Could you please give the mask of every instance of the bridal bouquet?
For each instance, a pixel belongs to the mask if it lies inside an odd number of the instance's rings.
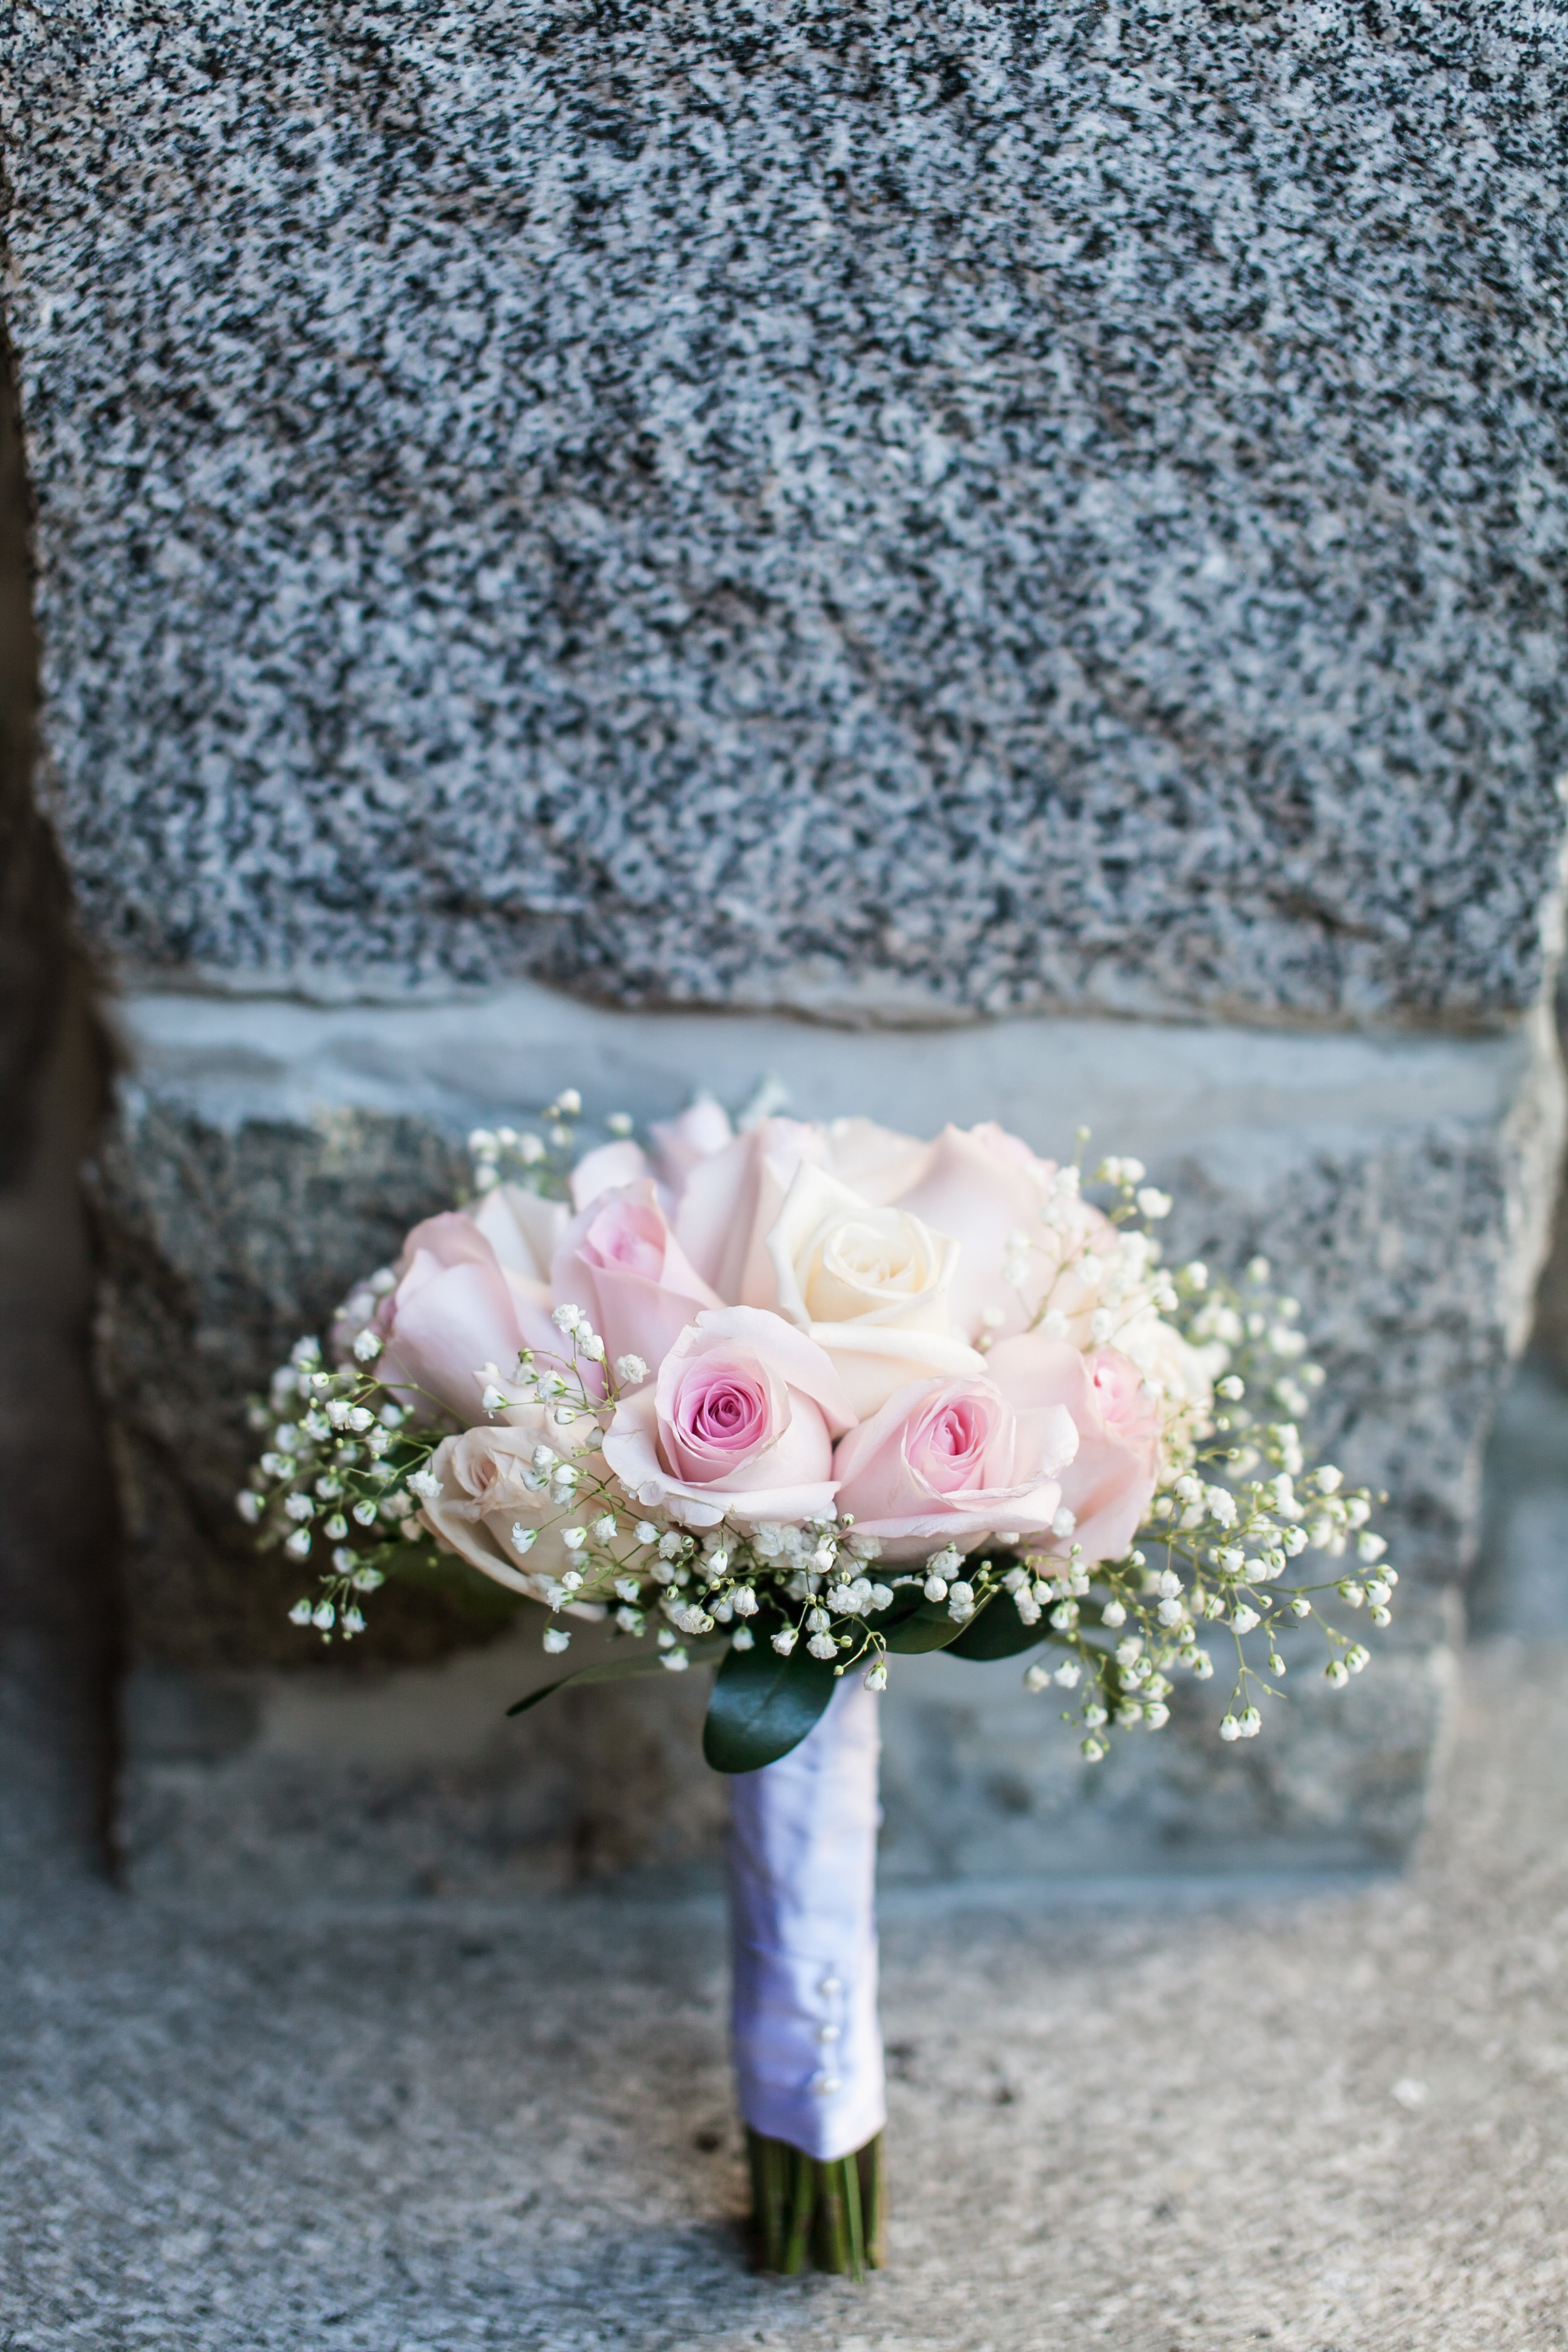
[[[1173,1205],[1130,1158],[1058,1165],[994,1124],[921,1140],[855,1118],[819,1125],[763,1115],[739,1124],[708,1099],[637,1141],[621,1117],[597,1148],[578,1151],[579,1097],[568,1090],[544,1114],[544,1133],[476,1132],[472,1199],[415,1227],[398,1259],[352,1293],[326,1341],[301,1339],[255,1415],[271,1436],[238,1508],[315,1578],[290,1613],[329,1642],[362,1633],[368,1597],[399,1568],[466,1565],[549,1611],[542,1645],[562,1669],[513,1713],[567,1683],[717,1665],[703,1737],[708,1762],[732,1776],[733,2038],[764,2266],[859,2270],[880,2259],[882,2086],[873,1903],[879,1694],[898,1654],[942,1649],[975,1661],[1037,1652],[1025,1682],[1064,1703],[1091,1764],[1120,1732],[1160,1730],[1178,1674],[1208,1680],[1221,1643],[1235,1666],[1221,1738],[1249,1739],[1313,1624],[1333,1685],[1366,1667],[1367,1648],[1321,1612],[1329,1597],[1386,1625],[1395,1580],[1364,1494],[1305,1461],[1299,1424],[1322,1375],[1261,1259],[1237,1287],[1196,1261],[1167,1268],[1152,1231]],[[573,1667],[574,1629],[597,1620],[599,1655]]]

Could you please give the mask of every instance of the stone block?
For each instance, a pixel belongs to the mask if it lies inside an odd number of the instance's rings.
[[[130,1883],[145,1895],[235,1905],[508,1901],[607,1878],[667,1897],[716,1884],[727,1810],[725,1786],[700,1757],[707,1672],[559,1696],[515,1723],[504,1709],[547,1676],[537,1636],[544,1613],[526,1604],[515,1627],[482,1651],[431,1665],[359,1672],[133,1668],[127,1685],[120,1850]],[[1384,1867],[1405,1854],[1422,1824],[1432,1761],[1445,1733],[1458,1614],[1452,1597],[1417,1608],[1366,1677],[1344,1694],[1330,1691],[1304,1644],[1263,1739],[1240,1750],[1217,1742],[1215,1685],[1184,1687],[1166,1732],[1117,1736],[1108,1762],[1089,1766],[1050,1699],[1024,1690],[1019,1661],[978,1667],[943,1657],[897,1660],[883,1710],[881,1878],[888,1886],[1026,1884],[1042,1878]]]
[[[123,1009],[138,1073],[94,1180],[107,1275],[101,1356],[132,1497],[131,1615],[139,1669],[128,1731],[127,1838],[147,1885],[408,1895],[426,1884],[489,1895],[614,1865],[679,1874],[711,1859],[722,1807],[696,1750],[695,1679],[580,1696],[508,1727],[502,1708],[542,1671],[532,1612],[479,1620],[450,1595],[378,1594],[376,1626],[347,1664],[324,1664],[283,1617],[293,1585],[257,1561],[231,1505],[250,1444],[242,1404],[297,1336],[452,1187],[467,1126],[527,1112],[574,1081],[593,1111],[668,1112],[700,1080],[737,1104],[770,1076],[807,1113],[863,1110],[917,1129],[996,1115],[1043,1149],[1069,1151],[1080,1119],[1101,1148],[1136,1150],[1180,1199],[1172,1246],[1231,1263],[1264,1249],[1289,1278],[1329,1379],[1322,1433],[1350,1476],[1386,1485],[1404,1603],[1396,1644],[1343,1706],[1305,1675],[1268,1739],[1244,1758],[1215,1745],[1219,1681],[1190,1695],[1169,1735],[1120,1745],[1109,1772],[1089,1780],[1048,1700],[1022,1694],[1017,1671],[900,1661],[889,1706],[889,1871],[913,1878],[1200,1860],[1362,1859],[1399,1851],[1415,1831],[1441,1720],[1452,1602],[1473,1549],[1480,1444],[1509,1360],[1522,1343],[1554,1182],[1563,1092],[1553,1034],[1543,1014],[1502,1037],[1395,1039],[1060,1019],[868,1035],[760,1017],[614,1013],[523,984],[445,1003],[394,1008],[142,994]]]
[[[59,0],[10,15],[0,40],[8,279],[37,509],[50,800],[92,936],[132,969],[288,975],[323,988],[542,975],[623,1001],[781,1004],[895,1020],[1033,1006],[1486,1026],[1532,1003],[1551,946],[1541,915],[1563,826],[1563,326],[1560,137],[1568,37],[1561,13],[1513,0],[1437,13],[1415,2],[1089,10],[948,0],[850,16],[826,0],[609,13],[585,5],[267,6]]]
[[[1559,1149],[1561,1076],[1541,1005],[1562,929],[1564,620],[1561,127],[1568,36],[1559,14],[1511,0],[1441,16],[1414,0],[1119,10],[923,0],[896,15],[765,0],[615,13],[575,1],[473,6],[65,1],[0,22],[6,279],[31,506],[5,446],[0,691],[0,1089],[18,1100],[66,956],[61,872],[27,797],[26,512],[42,630],[42,782],[90,951],[121,972],[132,1074],[91,1172],[103,1273],[99,1348],[127,1524],[127,1841],[138,1883],[167,1892],[504,1893],[616,1867],[682,1874],[711,1859],[721,1798],[695,1759],[698,1680],[582,1697],[508,1729],[499,1713],[538,1644],[489,1590],[386,1592],[362,1656],[310,1663],[231,1507],[249,1445],[243,1404],[290,1342],[454,1186],[464,1130],[579,1083],[596,1108],[664,1112],[700,1080],[737,1101],[772,1071],[807,1113],[863,1109],[911,1128],[994,1116],[1058,1151],[1081,1118],[1177,1192],[1176,1248],[1288,1268],[1330,1380],[1321,1433],[1352,1475],[1387,1486],[1406,1601],[1395,1649],[1347,1706],[1304,1696],[1256,1752],[1218,1756],[1202,1727],[1210,1688],[1092,1780],[1014,1677],[915,1661],[889,1704],[889,1870],[914,1878],[1215,1854],[1364,1859],[1408,1842],[1438,1728],[1453,1591],[1473,1549],[1479,1449],[1505,1362],[1522,1341]]]
[[[519,1721],[507,1721],[506,1708],[554,1671],[538,1643],[544,1612],[525,1603],[515,1626],[482,1650],[423,1667],[373,1665],[368,1672],[186,1670],[142,1664],[132,1669],[125,1693],[126,1769],[120,1843],[130,1883],[147,1895],[234,1903],[517,1898],[613,1874],[673,1890],[712,1869],[726,1812],[723,1785],[700,1761],[700,1729],[709,1676],[700,1673],[557,1696]],[[576,1651],[587,1657],[595,1636],[580,1631]]]

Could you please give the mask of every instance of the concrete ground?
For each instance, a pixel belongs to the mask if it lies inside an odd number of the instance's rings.
[[[1405,1878],[1342,1885],[1110,1888],[1090,1904],[954,1909],[905,1896],[885,1920],[885,2021],[891,2052],[891,2269],[868,2285],[752,2279],[735,2227],[744,2194],[724,2055],[722,1921],[714,1905],[641,1908],[600,1892],[512,1911],[185,1916],[118,1896],[89,1868],[100,1768],[94,1699],[113,1649],[100,1566],[112,1539],[76,1343],[38,1314],[37,1250],[0,1251],[0,2352],[478,2352],[833,2347],[833,2352],[1542,2352],[1568,2342],[1568,1397],[1542,1372],[1521,1376],[1496,1444],[1492,1529],[1451,1751],[1424,1848]],[[44,1169],[28,1217],[70,1256],[69,1188]]]
[[[897,1916],[888,1927],[885,2022],[893,2051],[891,2270],[868,2285],[753,2281],[733,2230],[743,2191],[725,2067],[721,1924],[715,1913],[634,1911],[602,1897],[561,1901],[526,1916],[256,1920],[163,1916],[84,1885],[5,1906],[0,2342],[11,2352],[152,2346],[161,2352],[445,2352],[769,2346],[901,2352],[1115,2346],[1124,2352],[1218,2352],[1267,2342],[1285,2352],[1539,2352],[1568,2342],[1568,1654],[1500,1638],[1472,1654],[1447,1780],[1426,1849],[1407,1880],[1292,1900],[1053,1915]]]
[[[885,2021],[893,2058],[891,2270],[867,2287],[751,2279],[734,2230],[743,2189],[725,2067],[721,1920],[710,1906],[654,1910],[585,1895],[517,1913],[249,1918],[161,1915],[39,1857],[3,1906],[0,2341],[7,2352],[156,2347],[158,2352],[447,2352],[769,2346],[901,2352],[1115,2346],[1121,2352],[1218,2352],[1268,2342],[1282,2352],[1539,2352],[1568,2342],[1568,1646],[1498,1632],[1468,1656],[1454,1745],[1425,1849],[1406,1878],[1319,1892],[1135,1890],[1119,1907],[896,1912],[887,1924]]]

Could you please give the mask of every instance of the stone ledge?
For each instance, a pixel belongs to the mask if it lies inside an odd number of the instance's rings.
[[[257,1563],[230,1505],[248,1449],[238,1407],[294,1337],[452,1186],[471,1120],[524,1114],[570,1080],[597,1110],[666,1111],[700,1080],[738,1100],[771,1072],[806,1112],[861,1109],[919,1128],[998,1115],[1044,1149],[1069,1150],[1080,1117],[1104,1147],[1137,1150],[1181,1195],[1173,1245],[1232,1259],[1265,1248],[1289,1274],[1330,1377],[1325,1430],[1349,1475],[1387,1485],[1403,1588],[1399,1645],[1345,1705],[1294,1685],[1284,1727],[1242,1759],[1213,1748],[1208,1690],[1188,1694],[1169,1738],[1123,1744],[1089,1784],[1047,1701],[1024,1700],[1016,1674],[907,1660],[888,1714],[888,1872],[892,1877],[1163,1865],[1172,1857],[1338,1866],[1401,1852],[1418,1826],[1449,1670],[1446,1589],[1464,1574],[1473,1543],[1479,1452],[1504,1368],[1522,1339],[1549,1213],[1562,1112],[1556,1045],[1543,1014],[1490,1039],[1368,1038],[1078,1020],[868,1035],[768,1018],[614,1013],[526,986],[404,1008],[142,995],[121,1007],[137,1066],[95,1178],[107,1266],[102,1359],[121,1434],[132,1538],[132,1619],[139,1664],[129,1717],[125,1832],[139,1885],[382,1895],[538,1887],[614,1868],[678,1875],[711,1868],[722,1798],[697,1759],[696,1687],[661,1678],[616,1698],[584,1692],[510,1727],[501,1709],[541,1668],[531,1637],[427,1596],[381,1594],[375,1631],[344,1673],[307,1656],[282,1611],[293,1591]]]
[[[321,1672],[222,1673],[139,1667],[127,1685],[121,1846],[129,1883],[150,1897],[236,1904],[515,1901],[607,1877],[660,1900],[717,1885],[727,1810],[724,1783],[701,1762],[700,1732],[708,1674],[563,1695],[516,1723],[504,1709],[551,1672],[537,1643],[542,1612],[528,1608],[516,1630],[479,1654],[344,1681]],[[1452,1683],[1457,1609],[1416,1610],[1350,1692],[1331,1693],[1307,1662],[1253,1748],[1222,1747],[1214,1731],[1226,1701],[1223,1680],[1183,1689],[1166,1733],[1118,1735],[1107,1763],[1087,1767],[1052,1696],[1022,1688],[1023,1660],[980,1666],[939,1657],[896,1660],[884,1714],[882,1880],[889,1887],[1108,1877],[1131,1873],[1352,1869],[1397,1860],[1418,1832]]]

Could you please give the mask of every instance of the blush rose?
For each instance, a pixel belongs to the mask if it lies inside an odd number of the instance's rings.
[[[536,1599],[548,1600],[552,1582],[573,1566],[574,1555],[563,1540],[564,1528],[584,1516],[586,1505],[563,1508],[550,1495],[547,1478],[533,1467],[534,1452],[542,1443],[559,1455],[589,1459],[539,1407],[518,1408],[506,1424],[476,1428],[443,1441],[429,1462],[430,1472],[440,1480],[440,1495],[425,1501],[417,1516],[438,1543],[507,1588]],[[609,1548],[619,1556],[630,1557],[637,1549],[635,1538],[624,1530]],[[573,1614],[597,1619],[605,1614],[602,1603],[574,1603]],[[529,1539],[519,1543],[518,1529]]]
[[[598,1194],[563,1230],[552,1264],[552,1286],[556,1301],[580,1306],[604,1340],[611,1362],[630,1352],[656,1370],[679,1334],[701,1308],[720,1306],[716,1292],[693,1268],[670,1229],[651,1179]]]
[[[827,1511],[834,1502],[833,1437],[854,1418],[831,1361],[806,1336],[761,1309],[732,1307],[702,1311],[668,1350],[657,1381],[620,1402],[604,1442],[605,1463],[639,1506],[693,1527],[713,1527],[728,1516],[750,1521],[802,1521]]]
[[[427,1220],[412,1229],[398,1264],[396,1286],[382,1302],[373,1327],[383,1342],[378,1370],[393,1393],[425,1420],[444,1410],[466,1426],[479,1421],[489,1364],[510,1377],[524,1347],[553,1357],[562,1343],[548,1316],[548,1294],[542,1285],[502,1265],[490,1241],[468,1215],[453,1212]]]
[[[1016,1410],[996,1381],[984,1378],[912,1382],[897,1391],[877,1413],[847,1434],[834,1454],[840,1516],[853,1516],[856,1533],[877,1538],[889,1559],[910,1559],[950,1541],[964,1549],[999,1531],[1047,1535],[1062,1503],[1060,1478],[1076,1454],[1079,1436],[1070,1413],[1055,1402]]]
[[[1076,1455],[1061,1475],[1061,1500],[1076,1520],[1069,1534],[1057,1539],[1062,1552],[1076,1543],[1089,1564],[1125,1557],[1152,1502],[1159,1470],[1161,1426],[1159,1401],[1137,1365],[1116,1349],[1103,1348],[1084,1355],[1074,1345],[1033,1333],[1001,1342],[986,1360],[994,1377],[1020,1410],[1066,1409],[1079,1433]]]

